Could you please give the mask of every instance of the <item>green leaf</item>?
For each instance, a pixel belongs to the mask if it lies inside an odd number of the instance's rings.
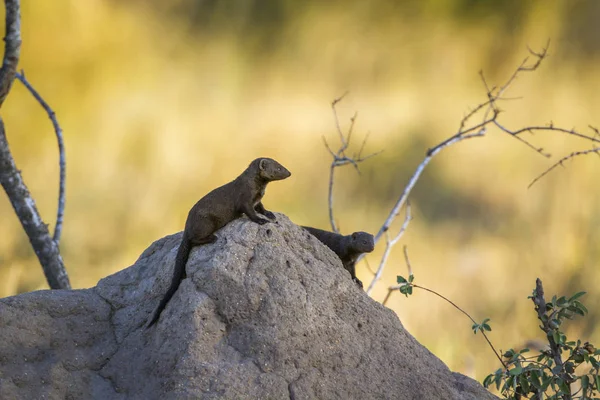
[[[581,309],[579,307],[575,307],[573,310],[573,312],[579,315],[584,316],[585,316],[585,312]]]
[[[558,344],[560,341],[560,333],[558,331],[554,331],[552,334],[552,339],[553,337],[554,342]]]
[[[561,296],[557,301],[556,303],[558,307],[561,307],[567,304],[567,299],[563,296]]]
[[[580,377],[581,382],[581,386],[584,391],[589,387],[589,377],[586,375],[584,375]],[[584,293],[586,292],[582,292],[580,293]]]
[[[524,375],[526,374],[523,374],[519,376],[519,382],[522,388],[524,393],[529,393],[530,391],[530,389],[528,381],[526,376]]]
[[[516,382],[515,380],[515,376],[509,376],[505,383],[504,388],[503,386],[503,391],[504,391],[509,388],[513,387]]]
[[[585,313],[587,314],[588,313],[588,309],[580,302],[579,301],[575,301],[574,300],[573,305],[580,309]]]
[[[568,394],[570,393],[570,389],[568,385],[564,380],[560,379],[558,382],[558,384],[559,388],[563,395],[564,394]]]
[[[598,375],[597,375],[594,377],[595,381],[595,389],[598,391],[600,391],[600,376]]]
[[[401,276],[397,276],[397,283],[400,284],[405,283],[407,282],[405,278]]]
[[[541,387],[540,378],[540,374],[538,370],[532,370],[530,374],[530,383],[538,389],[542,388]]]
[[[491,327],[486,323],[482,325],[483,329],[487,331],[491,331]]]
[[[414,275],[412,274],[409,275],[409,280],[408,280],[411,284],[414,280]]]
[[[570,374],[574,373],[575,368],[572,362],[567,362],[564,364],[564,368],[566,372]]]
[[[515,376],[521,374],[523,370],[522,367],[518,366],[520,367],[516,367],[510,370],[509,373],[511,376]]]
[[[510,349],[506,351],[503,355],[503,357],[507,358],[511,358],[514,354],[514,350],[512,349]]]
[[[575,294],[569,298],[569,302],[571,302],[586,294],[586,293],[587,292],[583,291]]]
[[[502,377],[502,373],[500,369],[496,372],[496,375],[494,380],[496,385],[496,390],[499,390],[500,386],[500,384]]]
[[[486,377],[482,383],[485,388],[487,388],[493,381],[494,376],[495,375],[491,374],[487,376]]]
[[[552,376],[548,375],[544,373],[542,378],[542,382],[541,389],[542,391],[546,391],[546,390],[552,381]]]

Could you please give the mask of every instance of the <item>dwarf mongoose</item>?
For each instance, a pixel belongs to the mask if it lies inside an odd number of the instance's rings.
[[[374,236],[365,232],[355,232],[350,235],[345,236],[337,233],[310,227],[302,226],[305,229],[333,251],[340,258],[345,269],[350,273],[353,280],[359,287],[363,287],[362,282],[356,277],[355,270],[355,264],[358,257],[363,253],[368,253],[374,250]]]
[[[268,158],[258,158],[251,162],[247,169],[233,181],[211,191],[197,202],[190,210],[186,222],[181,243],[177,252],[173,276],[170,287],[158,306],[148,327],[152,326],[159,319],[160,315],[186,275],[186,264],[191,250],[193,246],[212,243],[218,239],[214,232],[245,213],[251,221],[262,225],[270,221],[260,217],[257,212],[273,220],[275,215],[265,209],[261,201],[265,193],[265,188],[269,182],[284,179],[292,175],[289,171],[275,160]]]

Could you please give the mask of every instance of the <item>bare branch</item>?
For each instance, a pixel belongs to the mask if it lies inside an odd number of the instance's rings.
[[[0,182],[7,194],[41,264],[51,289],[70,289],[70,284],[57,245],[48,232],[47,225],[43,223],[33,199],[23,181],[21,175],[17,169],[9,149],[5,134],[3,122],[0,118]]]
[[[347,92],[340,97],[333,100],[331,104],[334,116],[336,128],[340,139],[341,146],[335,153],[331,148],[325,138],[323,137],[324,144],[333,159],[330,168],[330,172],[328,190],[328,209],[330,224],[334,232],[339,233],[339,229],[335,221],[333,213],[333,193],[335,168],[347,165],[352,165],[359,175],[360,171],[358,164],[380,153],[373,153],[366,156],[361,156],[366,143],[368,136],[367,134],[358,153],[359,154],[349,158],[345,153],[350,145],[357,116],[356,112],[350,120],[350,125],[346,137],[343,133],[339,123],[336,106],[348,93]]]
[[[0,108],[8,95],[12,86],[20,56],[21,39],[20,30],[20,5],[19,0],[5,0],[6,14],[6,31],[4,40],[5,42],[5,49],[2,67],[0,69]]]
[[[538,53],[530,51],[531,55],[536,58],[535,62],[529,63],[529,57],[525,58],[501,87],[490,86],[481,72],[479,73],[486,91],[487,100],[479,104],[469,112],[461,119],[458,131],[447,139],[427,151],[426,156],[418,166],[400,195],[375,237],[375,243],[377,243],[390,226],[398,214],[425,168],[436,154],[448,147],[464,140],[485,135],[488,127],[492,124],[514,137],[542,155],[548,156],[541,148],[537,148],[518,136],[520,132],[537,130],[548,127],[529,127],[514,131],[510,131],[497,122],[500,112],[496,105],[497,100],[507,100],[502,96],[521,73],[535,71],[546,57],[549,43]],[[468,125],[468,121],[480,113],[483,113],[482,122],[472,125]],[[549,130],[564,131],[577,136],[577,132],[551,127]]]
[[[530,188],[539,180],[546,175],[559,166],[564,166],[563,163],[575,157],[576,157],[588,154],[593,153],[600,155],[600,147],[594,147],[594,148],[582,151],[573,152],[567,156],[562,158],[538,176],[529,184],[528,188]]]
[[[331,104],[332,109],[334,116],[337,131],[340,137],[340,140],[342,144],[342,147],[347,146],[346,142],[345,141],[344,136],[339,123],[339,119],[337,113],[336,105],[350,92],[346,91],[343,95],[338,98],[334,99]]]
[[[551,131],[556,132],[563,133],[577,137],[583,139],[596,143],[600,143],[600,138],[583,134],[572,129],[568,129],[556,127],[552,124],[548,126],[531,126],[512,131],[506,128],[496,121],[493,122],[498,128],[507,133],[515,137],[520,134],[524,132],[528,132],[533,134],[537,131]]]
[[[405,259],[406,265],[407,263],[408,274],[409,276],[413,275],[412,267],[410,262],[406,245],[403,246],[403,251]]]
[[[31,85],[26,79],[23,71],[20,73],[16,73],[16,76],[21,82],[31,93],[44,109],[48,115],[53,125],[57,138],[59,150],[59,157],[60,177],[59,186],[58,207],[56,223],[54,233],[53,240],[59,245],[62,229],[64,215],[65,201],[66,169],[66,161],[64,144],[62,130],[57,120],[55,113],[47,103],[35,89]]]
[[[431,161],[434,156],[444,149],[454,144],[467,139],[484,136],[486,130],[481,130],[473,134],[456,136],[441,143],[427,152],[427,156],[425,158],[417,167],[417,168],[409,180],[401,195],[398,199],[375,237],[375,243],[377,243],[383,234],[387,231],[398,214],[399,211],[406,202],[410,193],[414,187],[426,167]]]
[[[16,167],[7,141],[3,122],[0,117],[0,183],[4,188],[41,264],[48,283],[52,289],[70,289],[70,285],[57,244],[50,236],[47,227],[43,222],[36,207],[35,203],[23,181],[20,173]],[[6,12],[6,23],[5,50],[3,62],[0,72],[0,106],[3,104],[10,90],[15,76],[19,59],[21,42],[20,31],[20,4],[18,0],[5,0]]]
[[[340,233],[334,219],[333,212],[333,194],[334,178],[335,166],[333,162],[330,167],[330,174],[328,192],[328,208],[329,214],[330,224],[332,228],[333,232]]]
[[[378,268],[374,277],[370,283],[366,292],[369,296],[379,278],[380,279],[388,259],[390,253],[392,248],[400,239],[403,235],[412,219],[410,202],[407,201],[406,206],[406,212],[404,221],[398,233],[394,238],[390,239],[388,231],[385,232],[386,236],[386,247]]]

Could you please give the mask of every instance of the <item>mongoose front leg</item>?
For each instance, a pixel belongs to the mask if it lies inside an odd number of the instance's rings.
[[[275,215],[271,212],[265,209],[263,204],[261,203],[263,202],[259,202],[254,208],[256,212],[260,213],[260,214],[264,215],[268,218],[272,220],[275,219]]]
[[[259,217],[254,208],[248,203],[245,204],[241,206],[241,212],[248,216],[248,218],[252,221],[261,225],[262,225],[269,222],[268,220],[263,218]]]

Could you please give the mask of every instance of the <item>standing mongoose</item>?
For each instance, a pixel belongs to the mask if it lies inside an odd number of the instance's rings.
[[[187,218],[181,242],[176,257],[174,271],[170,287],[158,306],[152,319],[147,327],[151,326],[158,321],[161,313],[178,288],[182,280],[186,278],[186,264],[191,250],[193,246],[212,243],[218,239],[213,233],[244,214],[252,221],[261,225],[270,221],[260,217],[257,212],[273,220],[275,215],[265,209],[261,201],[268,182],[285,179],[291,175],[289,171],[275,160],[268,158],[258,158],[251,162],[247,169],[233,181],[211,191],[197,202],[191,209]]]
[[[374,236],[365,232],[355,232],[350,235],[345,236],[337,233],[310,227],[302,226],[305,229],[333,251],[340,258],[345,269],[350,273],[353,280],[359,287],[363,287],[362,282],[356,277],[355,268],[355,264],[358,257],[363,253],[368,253],[374,250]]]

